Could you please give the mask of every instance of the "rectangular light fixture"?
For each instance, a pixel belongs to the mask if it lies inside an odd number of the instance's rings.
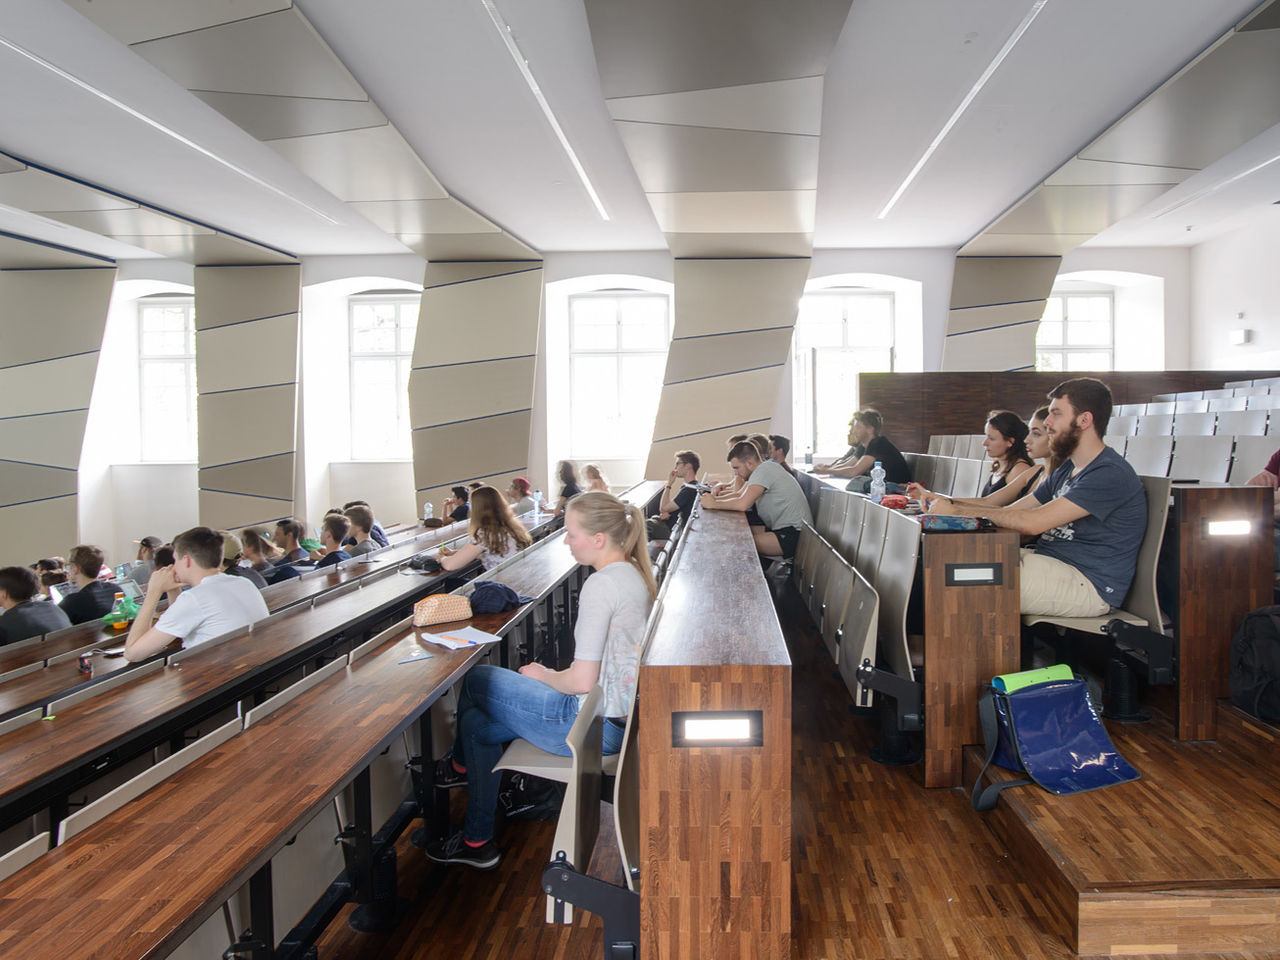
[[[974,84],[886,204],[877,215],[876,219],[884,220],[913,182],[953,128],[1045,6],[1049,0],[1035,0],[1030,10]]]
[[[1252,523],[1248,520],[1224,520],[1220,521],[1206,521],[1206,535],[1219,537],[1226,536],[1236,537],[1247,536],[1252,533]]]
[[[762,711],[751,711],[677,711],[672,713],[672,747],[729,746],[763,746]]]
[[[515,41],[510,27],[497,9],[494,0],[482,0],[484,7],[516,66],[557,139],[586,192],[602,220],[609,221],[610,217],[576,153],[559,123],[532,73],[528,63]]]
[[[945,568],[945,586],[1003,585],[1003,563],[946,563]]]

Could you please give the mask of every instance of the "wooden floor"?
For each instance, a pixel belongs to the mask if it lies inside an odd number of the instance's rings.
[[[1026,875],[959,790],[923,790],[920,767],[884,768],[866,757],[875,735],[872,719],[850,713],[849,698],[804,611],[792,595],[779,610],[795,664],[793,707],[793,956],[795,960],[991,958],[1065,958],[1073,956],[1060,910],[1034,892],[1042,878]],[[320,957],[348,960],[425,960],[437,957],[596,960],[603,955],[599,920],[581,912],[572,928],[544,924],[544,901],[537,884],[551,844],[553,823],[509,824],[501,838],[506,858],[498,869],[486,875],[462,868],[436,868],[403,840],[399,849],[401,894],[412,900],[406,920],[390,935],[354,934],[340,916],[320,943]],[[1280,830],[1280,785],[1271,773],[1255,782],[1237,764],[1238,781],[1221,787],[1227,797],[1246,792],[1271,811],[1268,832]],[[592,874],[615,880],[620,868],[612,837],[611,809],[606,805]],[[1096,866],[1109,877],[1156,869],[1149,860],[1113,857],[1107,850],[1097,850]],[[1179,954],[1180,960],[1260,960],[1276,953]],[[1252,851],[1255,862],[1268,865],[1280,857],[1280,845]],[[1183,834],[1176,822],[1168,824],[1171,848]],[[1141,769],[1144,757],[1129,756]]]

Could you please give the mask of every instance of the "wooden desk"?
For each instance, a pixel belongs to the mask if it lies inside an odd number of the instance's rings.
[[[791,918],[791,662],[744,515],[736,513],[699,511],[693,516],[677,566],[667,573],[661,613],[639,670],[637,755],[640,798],[640,907],[643,957],[790,957]],[[719,710],[760,712],[763,746],[674,747],[674,712]]]

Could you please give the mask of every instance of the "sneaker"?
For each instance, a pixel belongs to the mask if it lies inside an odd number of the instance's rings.
[[[450,754],[437,761],[435,765],[434,774],[436,788],[445,789],[467,785],[467,774],[456,769],[452,761],[452,755]]]
[[[432,861],[444,864],[463,864],[479,870],[490,870],[497,866],[501,859],[501,852],[493,841],[489,840],[479,847],[471,847],[466,843],[462,831],[458,830],[445,839],[433,842],[426,847],[426,855]]]

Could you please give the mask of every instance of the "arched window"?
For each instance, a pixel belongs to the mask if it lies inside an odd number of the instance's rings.
[[[1164,283],[1163,277],[1126,271],[1086,270],[1058,275],[1036,334],[1036,369],[1052,371],[1164,370],[1165,366],[1165,332]]]
[[[194,462],[198,459],[196,399],[197,394],[194,319],[194,298],[188,295],[156,294],[142,297],[137,301],[140,427],[140,460],[145,461],[174,462]]]

